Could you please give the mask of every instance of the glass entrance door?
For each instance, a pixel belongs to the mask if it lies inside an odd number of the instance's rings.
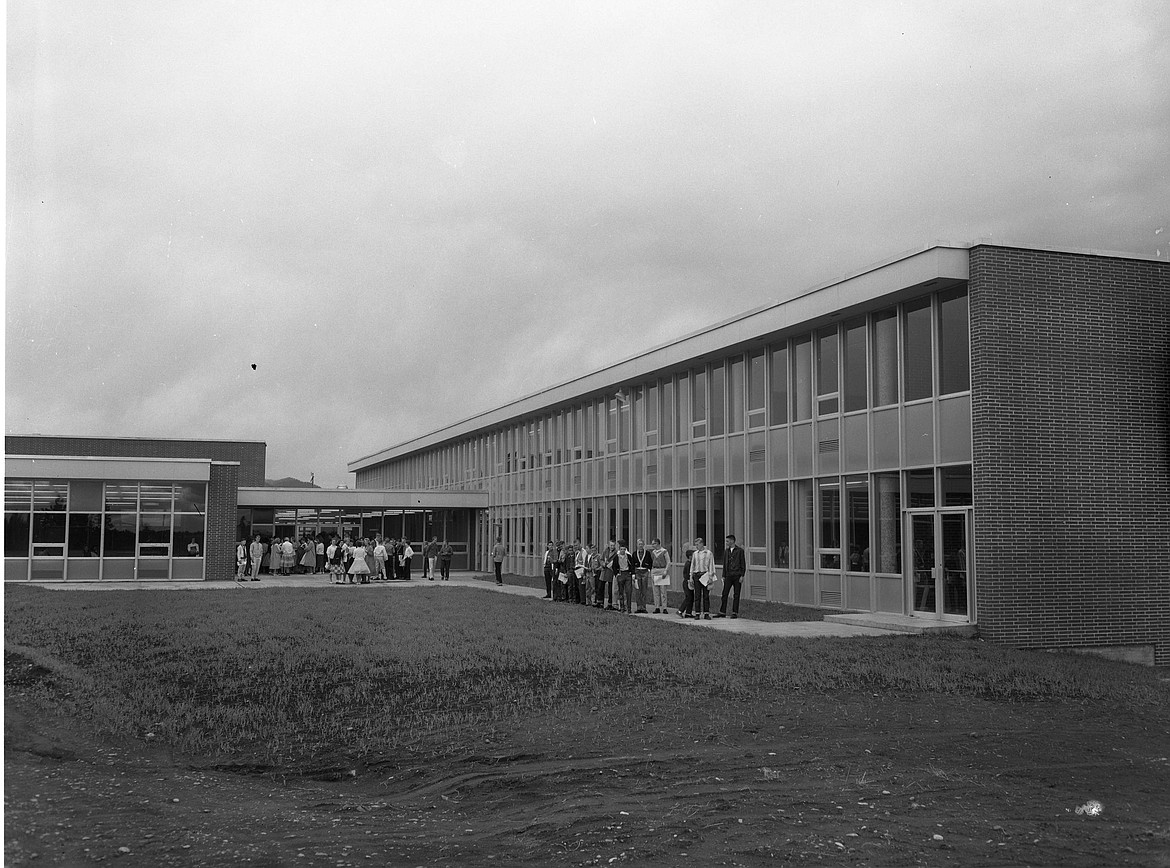
[[[965,510],[931,510],[911,513],[909,525],[911,558],[908,563],[911,575],[912,611],[924,616],[970,619],[970,578],[969,512]]]

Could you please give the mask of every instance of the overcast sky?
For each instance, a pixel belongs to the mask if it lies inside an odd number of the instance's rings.
[[[7,27],[6,431],[24,433],[261,439],[268,443],[268,474],[352,485],[345,463],[732,315],[937,241],[987,240],[1169,256],[1170,20],[1163,2],[616,2],[206,2],[9,0]]]

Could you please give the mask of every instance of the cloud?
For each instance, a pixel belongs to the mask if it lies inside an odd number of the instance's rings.
[[[258,438],[269,442],[269,476],[316,474],[325,485],[346,482],[343,463],[738,313],[931,241],[985,238],[1155,254],[1170,198],[1162,153],[1170,125],[1164,98],[1170,34],[1159,4],[940,6],[936,4],[493,4],[365,3],[40,4],[28,0],[10,5],[6,395],[9,431]]]

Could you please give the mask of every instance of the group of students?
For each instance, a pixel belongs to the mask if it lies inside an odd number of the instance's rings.
[[[283,542],[274,537],[270,547],[257,534],[250,546],[244,538],[236,544],[237,581],[258,581],[262,567],[267,566],[272,575],[289,575],[294,571],[304,573],[328,573],[331,584],[367,584],[373,581],[411,580],[412,561],[416,554],[407,539],[397,540],[379,534],[372,538],[353,540],[349,537],[334,536],[327,547],[322,539],[304,538],[298,547],[287,537]],[[442,580],[449,580],[454,550],[449,542],[439,543],[437,536],[424,546],[423,577],[433,581],[438,567]]]
[[[668,614],[670,610],[667,595],[671,583],[670,570],[672,563],[668,550],[655,537],[648,548],[640,538],[632,551],[624,540],[612,541],[599,553],[591,543],[557,541],[547,543],[543,564],[547,600],[577,603],[630,614]],[[719,579],[713,554],[699,537],[684,554],[684,599],[678,616],[711,620],[710,587]],[[731,617],[737,619],[743,578],[746,571],[745,558],[733,535],[728,535],[724,566],[724,587],[719,617],[726,617],[729,593],[734,592]],[[647,611],[652,597],[653,611]]]

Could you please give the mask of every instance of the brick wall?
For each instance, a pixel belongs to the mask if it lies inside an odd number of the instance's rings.
[[[1170,269],[1169,263],[977,245],[970,254],[971,343],[977,600],[980,634],[989,640],[1024,647],[1153,646],[1155,663],[1170,665]]]
[[[240,462],[239,484],[245,486],[263,486],[265,481],[266,443],[246,441],[183,440],[137,438],[62,437],[30,435],[5,435],[5,453],[11,455],[46,455],[112,457],[187,458]]]
[[[240,466],[235,464],[212,464],[207,495],[207,535],[205,547],[207,580],[233,580],[236,570],[235,559],[238,495]]]

